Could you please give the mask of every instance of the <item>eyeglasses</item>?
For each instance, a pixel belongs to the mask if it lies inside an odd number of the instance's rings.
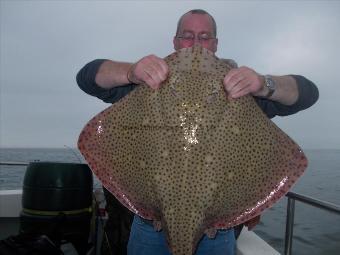
[[[177,39],[180,39],[189,42],[194,42],[197,37],[197,40],[202,43],[203,42],[208,42],[209,40],[216,39],[216,37],[212,37],[205,33],[201,34],[199,34],[196,36],[192,33],[187,33],[181,36],[176,36]]]

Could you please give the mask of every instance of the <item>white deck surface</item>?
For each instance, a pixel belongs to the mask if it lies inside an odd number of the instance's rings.
[[[245,228],[244,227],[237,241],[237,255],[279,255],[280,253],[278,252],[272,247],[252,231],[249,231]]]
[[[19,217],[22,206],[21,203],[22,194],[22,190],[0,190],[0,217]]]

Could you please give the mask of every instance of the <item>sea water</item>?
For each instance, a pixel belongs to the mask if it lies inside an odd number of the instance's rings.
[[[340,255],[340,215],[328,212],[296,201],[295,210],[294,232],[293,243],[293,254],[304,255]],[[339,205],[340,205],[340,150],[305,150],[309,163],[308,169],[291,190],[295,192]],[[287,197],[284,197],[273,206],[262,214],[260,224],[257,225],[254,231],[272,246],[281,253],[283,254],[285,230]],[[85,162],[78,150],[69,148],[63,148],[61,149],[0,149],[0,161],[28,162],[37,161],[70,162]],[[21,189],[26,166],[8,166],[0,165],[0,189]],[[94,187],[101,187],[99,182],[96,178],[94,182]]]

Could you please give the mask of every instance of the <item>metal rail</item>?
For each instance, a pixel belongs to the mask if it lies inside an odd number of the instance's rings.
[[[1,163],[0,161],[0,165],[6,165],[21,166],[26,166],[30,164],[27,162],[15,162],[9,161],[11,162],[7,161],[2,161]]]
[[[292,192],[289,192],[285,195],[288,197],[287,210],[286,230],[285,237],[285,245],[284,254],[287,255],[291,255],[292,253],[292,240],[293,234],[294,220],[295,204],[295,200],[299,201],[324,210],[335,213],[340,215],[340,206],[327,202],[316,199],[303,195]]]

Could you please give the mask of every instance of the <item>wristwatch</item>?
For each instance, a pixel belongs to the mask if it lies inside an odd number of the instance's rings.
[[[270,98],[272,96],[276,89],[276,84],[272,78],[271,76],[267,75],[265,75],[264,78],[265,83],[264,86],[268,88],[268,93],[263,97],[267,98]]]

